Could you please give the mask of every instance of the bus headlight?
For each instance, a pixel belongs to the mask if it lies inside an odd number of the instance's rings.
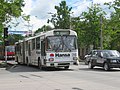
[[[54,58],[49,58],[49,61],[54,61]]]

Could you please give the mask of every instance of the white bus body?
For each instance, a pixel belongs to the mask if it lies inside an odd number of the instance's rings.
[[[78,57],[77,39],[77,33],[75,31],[68,29],[55,29],[53,30],[41,33],[37,35],[32,37],[26,38],[24,40],[20,41],[15,44],[16,54],[16,61],[21,64],[34,65],[35,65],[41,68],[42,67],[60,67],[69,68],[69,66],[75,64],[73,63],[77,63]]]

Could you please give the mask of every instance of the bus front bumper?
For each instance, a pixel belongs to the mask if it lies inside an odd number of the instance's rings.
[[[72,65],[75,63],[71,61],[72,62],[50,62],[46,63],[46,66],[55,67],[62,67]]]

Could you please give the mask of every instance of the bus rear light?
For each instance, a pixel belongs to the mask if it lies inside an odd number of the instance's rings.
[[[49,61],[54,61],[54,58],[49,58]]]

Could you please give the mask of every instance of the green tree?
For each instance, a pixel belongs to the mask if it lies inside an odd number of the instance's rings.
[[[36,29],[35,34],[40,33],[38,32],[48,31],[53,29],[51,26],[47,25],[48,26],[45,25],[43,26],[37,30]]]
[[[56,11],[57,9],[57,14],[53,14],[51,20],[48,20],[48,24],[50,21],[54,26],[55,28],[59,28],[66,29],[70,28],[70,16],[72,8],[71,6],[70,8],[66,5],[66,1],[60,1],[62,2],[58,5],[60,6],[55,6]]]
[[[87,45],[84,44],[87,43],[83,41],[85,41],[84,38],[85,40],[84,35],[84,28],[85,30],[83,23],[85,22],[81,21],[81,18],[79,17],[72,17],[71,20],[71,25],[72,29],[76,31],[78,36],[78,46],[82,47]]]
[[[9,34],[8,39],[10,45],[14,45],[16,41],[17,43],[19,40],[23,40],[24,36],[17,34],[12,34],[14,35],[10,35]]]
[[[77,31],[79,36],[78,35],[79,39],[83,42],[80,42],[80,45],[84,46],[88,46],[87,47],[91,45],[95,46],[94,47],[94,49],[100,47],[100,28],[101,26],[100,21],[101,15],[104,21],[105,16],[105,12],[101,9],[99,4],[93,4],[92,6],[88,8],[88,12],[83,12],[80,17],[80,21],[78,26],[77,26],[76,30],[79,30]]]
[[[108,21],[107,26],[106,26],[109,31],[110,36],[111,40],[110,38],[110,44],[109,42],[110,47],[108,48],[113,49],[115,49],[120,51],[120,0],[116,0],[113,2],[105,3],[105,5],[109,5],[110,10],[111,9],[114,9],[114,12],[112,12],[109,20]]]
[[[0,33],[1,33],[3,32],[3,29],[6,25],[8,23],[11,21],[11,18],[16,17],[16,18],[20,16],[21,16],[22,8],[23,6],[24,8],[24,1],[22,0],[0,0]],[[2,34],[0,34],[0,39],[1,37]]]

